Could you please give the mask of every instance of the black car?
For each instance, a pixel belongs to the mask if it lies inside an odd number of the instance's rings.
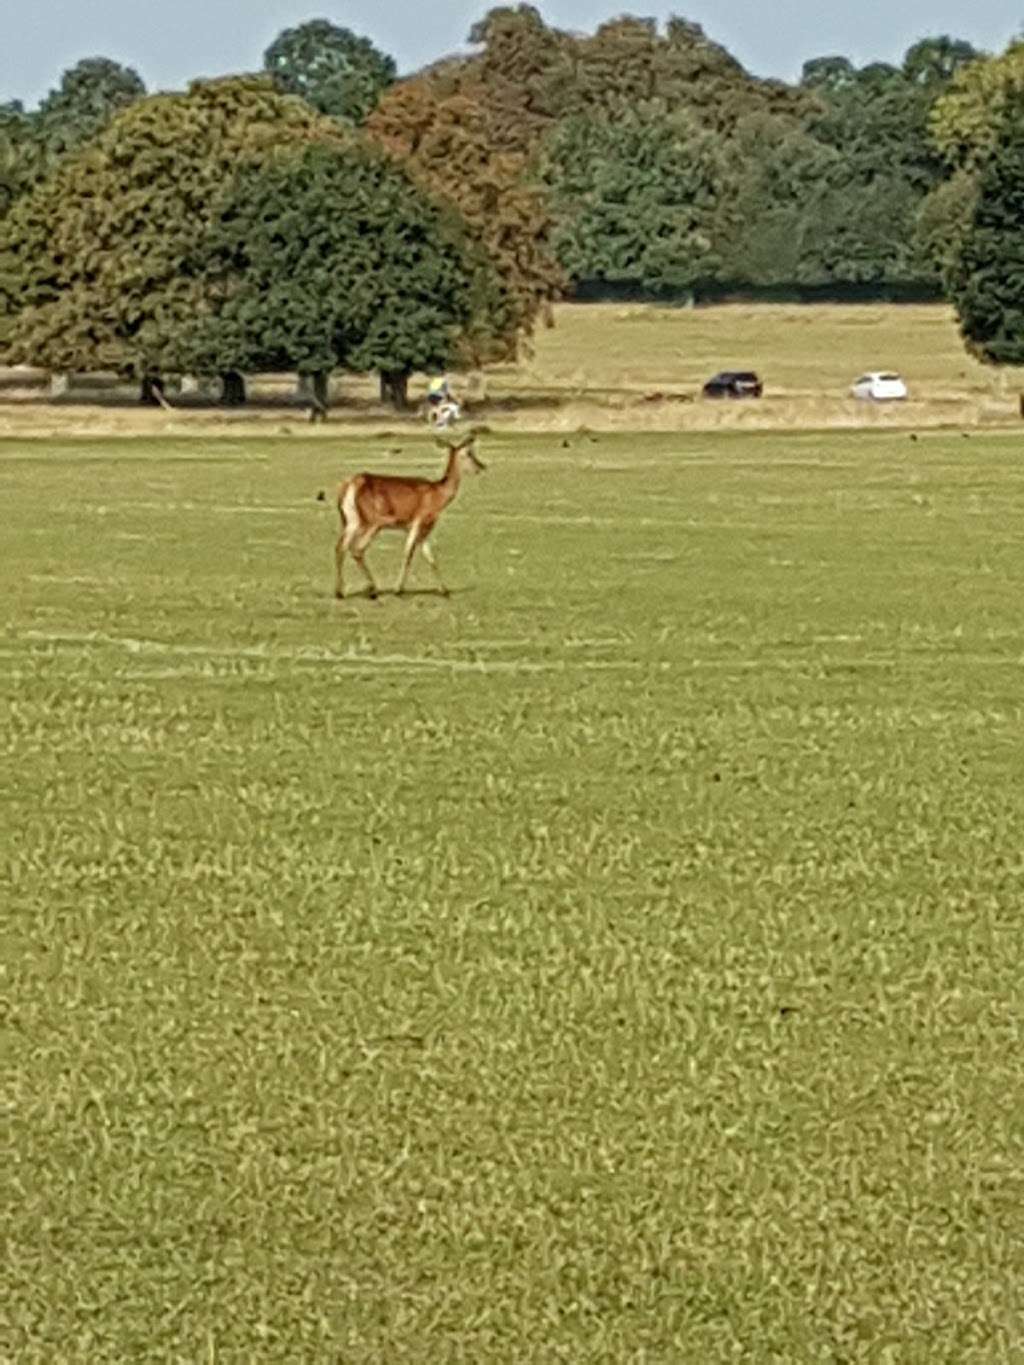
[[[704,398],[761,398],[763,391],[763,385],[756,373],[747,371],[724,371],[717,374],[704,385],[702,391]]]

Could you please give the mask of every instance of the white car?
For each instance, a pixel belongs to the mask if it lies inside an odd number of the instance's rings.
[[[851,391],[853,396],[858,399],[881,401],[903,400],[908,397],[907,387],[903,379],[894,372],[867,372],[855,381]]]

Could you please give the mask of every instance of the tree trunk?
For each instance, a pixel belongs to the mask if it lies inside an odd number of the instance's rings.
[[[160,406],[164,390],[164,383],[161,376],[153,374],[144,374],[141,379],[139,399],[140,404],[151,406]]]
[[[408,391],[410,376],[409,372],[403,371],[395,372],[382,372],[380,378],[382,401],[390,403],[396,411],[403,411],[408,409],[409,405]]]
[[[244,405],[247,400],[245,379],[238,371],[226,371],[220,376],[222,385],[221,402],[227,406],[237,406]]]
[[[326,421],[330,404],[330,396],[329,391],[330,375],[329,371],[319,371],[309,374],[299,374],[298,387],[300,399],[309,406],[309,419],[311,423]]]

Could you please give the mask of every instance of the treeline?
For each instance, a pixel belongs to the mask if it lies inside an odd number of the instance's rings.
[[[385,393],[401,405],[411,373],[512,357],[554,299],[567,293],[705,294],[729,289],[956,290],[987,160],[1006,140],[997,125],[1024,86],[1019,47],[994,60],[947,36],[926,38],[909,49],[901,65],[856,66],[841,56],[809,60],[797,85],[756,79],[694,23],[624,17],[583,36],[550,28],[533,6],[494,9],[472,30],[473,54],[444,60],[400,82],[393,61],[364,38],[320,19],[286,31],[266,51],[263,72],[196,83],[183,93],[147,95],[137,74],[104,58],[83,61],[35,111],[0,105],[0,345],[9,357],[59,370],[115,369],[154,390],[166,374],[220,374],[226,397],[242,397],[242,374],[289,368],[306,377],[313,402],[322,407],[332,370],[377,371]]]

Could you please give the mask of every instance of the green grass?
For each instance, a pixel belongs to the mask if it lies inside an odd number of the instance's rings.
[[[943,305],[789,305],[740,303],[695,309],[651,305],[563,304],[553,310],[557,326],[539,331],[521,362],[454,377],[455,390],[468,404],[473,420],[507,431],[570,434],[581,430],[662,433],[763,429],[780,431],[866,428],[894,430],[1018,428],[1019,384],[1012,372],[984,366],[967,356],[951,309]],[[221,410],[172,393],[173,410],[139,408],[136,386],[112,388],[117,376],[94,377],[63,399],[50,403],[43,388],[25,390],[23,376],[0,373],[0,437],[171,436],[181,439],[232,432],[237,438],[305,431],[303,410],[294,406],[295,376],[251,376],[249,407]],[[354,436],[423,429],[423,413],[400,414],[381,406],[376,376],[337,377],[330,429]],[[765,396],[757,403],[701,401],[701,385],[722,367],[754,368],[765,378]],[[909,383],[909,401],[876,405],[852,399],[849,386],[865,369],[898,368]],[[415,376],[410,389],[415,403],[425,398],[425,377]]]
[[[439,559],[456,595],[332,601],[333,520],[312,501],[318,486],[356,468],[435,468],[436,452],[324,440],[44,442],[0,445],[4,492],[0,872],[4,885],[1,1359],[22,1362],[718,1362],[988,1362],[1024,1359],[1024,1082],[1021,1069],[1024,878],[1022,736],[1024,466],[1017,437],[753,435],[489,439],[487,475],[469,481],[437,532]],[[371,561],[386,581],[398,570],[398,544],[379,541]]]

